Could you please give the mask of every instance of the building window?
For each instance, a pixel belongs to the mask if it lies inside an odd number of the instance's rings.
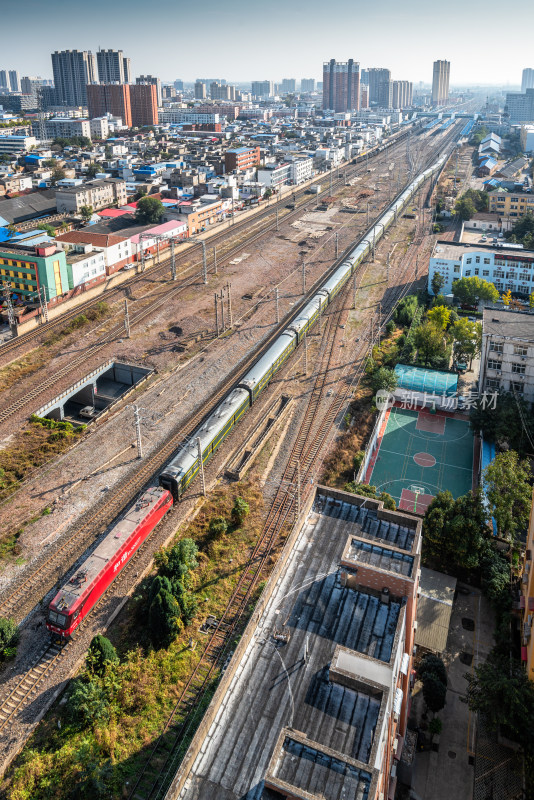
[[[488,369],[496,370],[500,370],[502,365],[502,362],[494,359],[488,359]]]
[[[488,258],[484,258],[484,259],[483,263],[486,264],[490,265],[490,259]]]
[[[528,354],[528,347],[523,345],[515,345],[514,348],[514,355],[523,356],[527,356]]]
[[[486,387],[489,389],[499,389],[500,387],[500,382],[498,379],[488,378],[485,383],[486,383]]]
[[[466,260],[466,264],[471,264],[472,260],[471,258],[467,258]]]
[[[525,364],[512,363],[512,372],[517,374],[521,374],[524,375],[525,373]]]
[[[465,274],[466,276],[470,276],[471,274],[471,270],[466,270]]]
[[[515,382],[511,382],[511,387],[514,392],[521,393],[521,395],[524,391],[524,385],[521,383]]]
[[[459,273],[460,271],[460,267],[457,265],[455,265],[454,268],[454,273]]]
[[[483,270],[483,277],[488,277],[490,273],[490,271],[488,270]]]
[[[491,342],[490,345],[490,349],[495,352],[503,354],[503,343],[501,342]]]

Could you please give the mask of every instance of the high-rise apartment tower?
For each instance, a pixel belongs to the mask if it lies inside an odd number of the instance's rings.
[[[57,101],[59,105],[76,107],[75,106],[87,106],[87,95],[86,86],[97,82],[97,69],[95,55],[88,51],[68,50],[64,51],[56,51],[51,55],[55,89],[57,94]]]
[[[347,62],[337,62],[333,59],[328,62],[323,63],[323,108],[339,112],[351,111],[360,109],[360,67],[359,63],[350,58]]]
[[[447,102],[449,97],[449,88],[450,62],[438,60],[434,62],[433,67],[432,98],[433,105],[441,106]]]
[[[130,59],[125,57],[122,50],[105,50],[99,49],[96,55],[97,59],[99,81],[102,83],[116,83],[123,84],[131,82],[131,78]]]

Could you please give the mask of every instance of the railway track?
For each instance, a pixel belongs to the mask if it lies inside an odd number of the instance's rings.
[[[188,419],[186,424],[169,436],[159,452],[142,464],[136,475],[122,483],[110,498],[85,517],[74,533],[50,557],[44,558],[32,575],[18,585],[0,604],[0,614],[20,617],[24,608],[24,598],[42,596],[43,587],[55,576],[59,579],[64,573],[66,554],[71,562],[76,551],[83,552],[94,533],[107,525],[173,452],[189,430],[194,429],[205,415],[198,411]],[[286,491],[279,491],[273,502],[261,536],[229,602],[228,609],[210,638],[206,650],[209,659],[203,657],[184,689],[182,697],[188,710],[197,708],[200,696],[198,686],[205,692],[223,655],[228,658],[228,645],[233,641],[232,633],[237,631],[257,582],[282,528],[295,504],[295,497]],[[291,457],[286,469],[287,482],[295,483],[295,462],[301,460],[300,474],[304,483],[311,473],[347,392],[338,395],[321,421],[316,434],[312,434],[332,356],[341,309],[337,311],[332,305],[333,313],[327,315],[328,334],[333,330],[331,343],[323,350],[321,365]],[[0,703],[0,729],[4,728],[31,698],[60,660],[62,651],[46,648],[18,683]],[[138,788],[130,796],[153,798],[159,795],[180,753],[175,744],[184,740],[174,736],[175,743],[165,757],[166,770],[160,770],[149,794],[140,794]],[[212,398],[212,406],[223,397],[235,380],[237,374],[249,366],[287,324],[285,320],[272,333],[266,342],[251,355],[244,364],[230,374]],[[351,248],[352,243],[325,275],[320,278],[298,305],[291,310],[291,316],[307,303],[318,287],[337,267]],[[174,728],[180,701],[161,735]],[[350,286],[350,280],[336,299],[337,305]],[[187,713],[180,727],[191,724],[191,715]],[[149,770],[145,768],[140,780],[146,783]],[[162,758],[158,755],[157,762],[161,765]]]

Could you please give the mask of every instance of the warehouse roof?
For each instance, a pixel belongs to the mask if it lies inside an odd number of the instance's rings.
[[[8,224],[17,223],[53,214],[55,214],[57,209],[55,195],[55,191],[51,190],[45,190],[34,192],[14,198],[6,200],[0,200],[0,224]]]

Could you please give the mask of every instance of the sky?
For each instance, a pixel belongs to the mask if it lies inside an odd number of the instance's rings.
[[[22,74],[52,78],[50,53],[57,49],[122,49],[131,60],[133,76],[150,73],[168,82],[178,78],[191,82],[197,78],[226,78],[229,82],[310,77],[322,80],[322,62],[330,59],[359,61],[362,67],[388,67],[394,79],[431,83],[433,61],[440,58],[451,61],[450,85],[519,85],[523,67],[534,67],[534,53],[529,43],[534,25],[534,1],[518,0],[513,4],[513,26],[506,21],[506,6],[496,0],[449,0],[441,4],[430,0],[336,0],[186,0],[56,0],[45,10],[41,0],[0,0],[3,38],[0,56],[0,69],[15,68]],[[513,40],[499,41],[498,29],[513,31]]]

